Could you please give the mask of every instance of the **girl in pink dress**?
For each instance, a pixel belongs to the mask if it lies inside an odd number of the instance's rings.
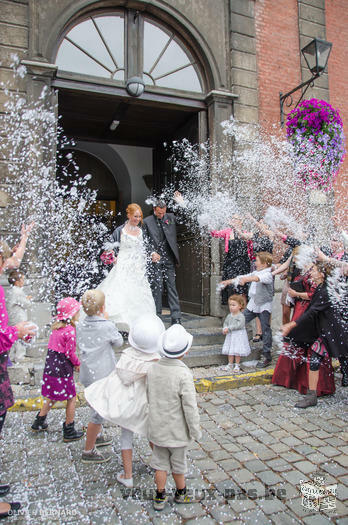
[[[76,392],[73,374],[74,370],[79,371],[80,366],[80,362],[76,354],[76,331],[75,324],[78,320],[80,308],[80,303],[71,297],[63,298],[58,304],[56,320],[52,327],[52,332],[49,339],[41,393],[44,398],[43,407],[37,415],[31,428],[35,431],[42,431],[47,429],[46,416],[56,401],[67,401],[66,412],[66,420],[63,425],[63,440],[66,442],[77,440],[83,438],[83,432],[74,430],[74,421],[76,401]]]

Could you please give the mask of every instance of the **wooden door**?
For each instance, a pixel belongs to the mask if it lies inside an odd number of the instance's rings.
[[[209,313],[209,276],[206,270],[209,265],[209,249],[201,245],[200,240],[192,230],[183,224],[177,226],[179,251],[180,257],[180,266],[177,267],[177,273],[176,282],[182,311],[199,315],[205,315]],[[156,192],[160,192],[161,188],[170,183],[179,188],[179,184],[181,175],[174,171],[169,160],[171,153],[169,146],[172,141],[186,138],[192,143],[198,143],[198,128],[199,116],[196,114],[189,118],[185,124],[176,130],[175,135],[163,141],[166,142],[168,146],[164,147],[162,142],[154,150],[154,188]],[[166,304],[166,298],[164,295],[164,304]]]

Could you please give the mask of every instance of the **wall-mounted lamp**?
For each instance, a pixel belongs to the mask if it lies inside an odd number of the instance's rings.
[[[109,128],[111,131],[115,131],[118,126],[120,123],[120,121],[118,120],[113,120],[110,125]]]
[[[301,51],[305,59],[307,65],[312,74],[311,78],[296,87],[284,95],[280,91],[280,124],[282,128],[284,125],[284,104],[288,107],[292,106],[294,102],[292,94],[298,90],[305,87],[305,88],[295,106],[295,109],[303,98],[308,88],[314,84],[314,80],[318,78],[324,71],[327,65],[332,46],[332,43],[316,38],[308,43]]]
[[[127,80],[126,85],[126,89],[129,95],[136,97],[138,97],[142,95],[145,89],[145,84],[142,78],[135,76]]]

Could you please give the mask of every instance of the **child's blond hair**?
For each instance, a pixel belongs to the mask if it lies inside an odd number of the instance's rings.
[[[234,301],[238,303],[240,306],[242,310],[244,310],[246,306],[246,302],[244,297],[243,296],[238,294],[235,294],[228,297],[228,303],[229,305],[230,301]]]
[[[267,267],[271,267],[272,266],[273,258],[271,253],[264,251],[265,252],[260,252],[256,254],[256,257],[258,257],[261,263],[267,265]]]
[[[96,315],[101,310],[105,303],[105,294],[101,290],[97,289],[92,289],[86,291],[83,295],[81,301],[83,308],[84,312],[89,316]]]

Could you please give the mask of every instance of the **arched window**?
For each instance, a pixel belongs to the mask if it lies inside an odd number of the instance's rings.
[[[81,21],[66,33],[58,49],[55,62],[59,70],[84,75],[103,78],[123,83],[131,76],[140,72],[146,85],[156,88],[163,88],[203,93],[203,84],[198,63],[178,35],[166,27],[147,17],[129,10],[93,15]],[[136,63],[137,71],[130,71],[130,64]],[[129,30],[129,25],[133,24],[137,25]]]

